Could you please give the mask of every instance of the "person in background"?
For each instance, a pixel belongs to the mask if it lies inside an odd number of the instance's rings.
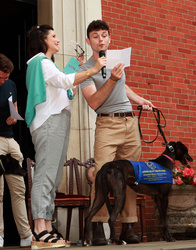
[[[8,98],[12,97],[12,101],[16,110],[18,110],[17,105],[17,92],[15,84],[9,77],[14,68],[13,63],[4,55],[0,53],[0,155],[12,154],[10,155],[18,161],[22,168],[23,157],[18,144],[14,139],[13,126],[17,121],[10,116],[10,111],[9,107]],[[4,247],[4,232],[3,209],[4,180],[4,177],[10,190],[11,201],[13,214],[17,229],[21,239],[20,242],[20,247],[30,247],[32,239],[32,233],[28,222],[27,215],[25,199],[25,193],[26,189],[23,177],[18,175],[2,175],[0,178],[0,248]]]
[[[66,243],[61,234],[56,230],[54,231],[51,223],[55,207],[54,202],[56,191],[59,185],[66,155],[68,146],[70,130],[70,120],[71,114],[70,109],[70,105],[67,91],[75,87],[81,82],[100,71],[102,67],[106,65],[106,58],[100,58],[94,66],[83,72],[66,75],[58,69],[54,62],[54,56],[59,50],[58,46],[60,41],[58,39],[52,27],[48,25],[43,25],[34,27],[28,32],[28,47],[29,59],[27,68],[26,83],[28,92],[25,118],[31,134],[35,150],[35,154],[36,168],[34,174],[31,196],[31,202],[32,214],[34,222],[34,227],[32,247],[38,249],[44,247],[58,247],[69,246],[70,242]]]
[[[138,126],[138,121],[133,112],[130,100],[142,106],[144,110],[152,110],[153,104],[149,101],[139,96],[130,89],[126,84],[126,82],[123,63],[119,63],[112,69],[106,69],[106,78],[103,78],[101,71],[91,76],[80,84],[83,95],[91,108],[97,113],[94,148],[95,170],[95,176],[104,163],[114,160],[125,159],[135,161],[139,161],[141,150],[141,144]],[[89,25],[87,29],[87,36],[86,41],[92,50],[92,55],[87,62],[80,67],[79,72],[86,70],[94,66],[99,58],[99,53],[101,50],[107,53],[111,39],[108,25],[105,21],[99,20],[94,20]],[[135,235],[133,228],[134,223],[137,221],[136,204],[136,193],[127,186],[126,193],[126,200],[124,208],[120,215],[120,221],[122,224],[122,229],[120,239],[125,241],[127,243],[139,243],[139,239],[137,235]],[[92,218],[93,226],[93,234],[92,245],[106,245],[107,241],[104,234],[103,223],[108,221],[108,213],[105,204],[96,215]],[[91,201],[93,202],[95,194],[95,186],[93,182],[91,197]]]

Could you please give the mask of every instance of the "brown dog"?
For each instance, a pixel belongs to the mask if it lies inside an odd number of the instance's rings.
[[[5,175],[10,174],[24,176],[26,175],[26,170],[24,169],[20,166],[18,161],[12,157],[10,156],[12,155],[8,154],[6,155],[0,155],[0,177],[3,173]]]
[[[166,241],[173,241],[175,240],[170,234],[167,227],[167,217],[168,197],[170,190],[172,186],[172,183],[165,183],[147,184],[137,183],[137,181],[132,163],[127,160],[118,160],[104,164],[100,171],[98,171],[95,181],[95,197],[94,202],[90,211],[86,218],[85,223],[83,245],[85,245],[89,243],[88,235],[89,227],[91,220],[93,217],[103,205],[106,202],[110,217],[108,222],[110,227],[111,235],[111,239],[117,244],[125,244],[125,242],[117,238],[115,231],[115,222],[118,215],[121,211],[123,207],[125,202],[126,190],[126,184],[135,191],[135,192],[152,196],[156,202],[158,207],[159,212],[163,223],[163,236]],[[172,170],[174,166],[174,161],[176,160],[180,161],[184,165],[188,165],[188,160],[189,162],[194,161],[188,153],[187,147],[179,141],[177,142],[171,142],[166,145],[166,148],[162,155],[155,159],[149,162],[155,162],[167,169]],[[108,196],[109,192],[113,195],[115,200],[113,209],[111,208]]]

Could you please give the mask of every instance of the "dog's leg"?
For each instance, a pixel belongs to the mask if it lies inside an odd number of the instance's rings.
[[[84,246],[89,244],[89,233],[90,223],[93,217],[101,208],[104,205],[105,201],[101,185],[100,181],[100,176],[101,175],[97,174],[96,182],[96,186],[99,186],[99,188],[96,188],[95,197],[93,204],[85,220],[84,232],[83,245]]]
[[[107,176],[107,183],[110,189],[110,192],[113,194],[114,198],[114,205],[112,209],[108,209],[110,214],[110,217],[108,221],[110,228],[110,235],[111,233],[110,239],[116,243],[117,245],[121,245],[126,243],[125,242],[121,240],[118,239],[115,230],[115,225],[116,219],[118,215],[122,210],[124,206],[125,202],[126,194],[126,185],[122,172],[117,169],[114,169],[111,173],[111,174]]]
[[[171,235],[168,230],[167,217],[168,201],[168,195],[165,195],[160,199],[161,203],[162,216],[163,226],[163,236],[165,240],[165,241],[170,242],[175,241],[175,240]]]
[[[93,217],[101,208],[104,204],[104,199],[97,199],[95,198],[93,205],[90,210],[88,215],[85,220],[84,233],[83,245],[88,245],[89,243],[89,231],[90,223]]]
[[[114,195],[114,198],[115,202],[112,211],[110,215],[110,217],[108,221],[110,227],[111,233],[111,237],[110,235],[111,240],[115,242],[117,245],[121,245],[126,244],[123,240],[119,240],[117,237],[115,230],[115,225],[116,219],[118,215],[121,211],[124,205],[125,201],[126,193],[124,192],[119,193],[119,188],[118,190],[118,195]]]
[[[119,213],[120,213],[124,206],[126,194],[126,184],[123,173],[119,168],[113,167],[111,166],[110,170],[107,174],[105,179],[107,184],[103,185],[103,192],[105,193],[105,197],[106,203],[110,217],[108,221],[110,228],[110,239],[116,243],[117,245],[121,245],[126,243],[123,241],[118,239],[115,230],[115,225],[116,219]],[[108,187],[109,191],[114,197],[114,205],[112,209],[111,208],[108,203],[109,202],[110,204],[108,197],[107,198],[105,191],[108,189],[105,187]]]
[[[155,200],[159,211],[161,221],[163,225],[163,236],[164,240],[168,242],[175,241],[175,240],[171,235],[168,230],[167,220],[167,216],[168,200],[168,195],[162,195],[160,198],[160,195],[156,195],[158,196],[155,196]]]

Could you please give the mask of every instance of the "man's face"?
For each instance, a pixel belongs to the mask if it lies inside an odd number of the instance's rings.
[[[87,37],[86,41],[88,45],[90,45],[94,54],[94,52],[98,54],[100,50],[106,51],[108,49],[110,42],[111,39],[109,34],[107,30],[94,30],[96,31],[91,31],[89,34],[89,40]]]
[[[10,73],[6,73],[0,70],[0,86],[6,81],[9,79]]]

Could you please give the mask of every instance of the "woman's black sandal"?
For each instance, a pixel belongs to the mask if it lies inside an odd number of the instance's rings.
[[[62,237],[61,233],[59,233],[57,229],[53,227],[53,230],[50,232],[49,233],[58,239],[63,239],[63,235]],[[70,247],[71,245],[71,241],[66,241],[65,243],[65,247]]]
[[[52,235],[50,235],[43,240],[45,241],[40,241],[41,238],[47,234],[51,234],[46,230],[43,231],[39,234],[38,235],[34,232],[33,234],[36,240],[37,241],[32,241],[31,245],[31,249],[50,248],[65,247],[65,242],[58,242],[56,241],[60,240]],[[50,239],[54,239],[49,242],[48,242]]]
[[[58,239],[63,239],[63,236],[58,232],[56,228],[52,228],[54,229],[50,232],[49,233]],[[55,236],[55,234],[56,234],[56,235]]]

